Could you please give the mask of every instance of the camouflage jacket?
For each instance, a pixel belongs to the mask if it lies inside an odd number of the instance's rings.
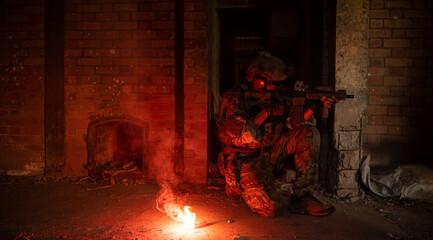
[[[254,91],[243,85],[240,88],[229,91],[224,94],[220,109],[219,115],[217,120],[218,130],[218,134],[221,141],[225,146],[234,148],[241,152],[253,152],[271,146],[276,143],[281,134],[287,118],[281,117],[277,118],[273,117],[268,117],[263,124],[257,127],[254,123],[254,118],[263,108],[267,108],[271,102],[271,93],[267,92],[262,93]],[[285,103],[290,106],[290,101]],[[274,98],[272,101],[276,101]]]

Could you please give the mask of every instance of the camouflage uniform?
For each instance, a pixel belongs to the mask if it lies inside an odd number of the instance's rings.
[[[275,186],[275,171],[281,171],[285,162],[290,159],[290,155],[294,155],[294,168],[296,172],[296,178],[293,182],[293,195],[302,196],[304,192],[314,187],[317,182],[318,174],[317,162],[318,150],[318,132],[316,128],[306,125],[290,130],[284,126],[286,119],[269,117],[259,126],[255,126],[253,119],[258,110],[265,108],[271,103],[271,96],[269,92],[256,92],[243,85],[240,89],[230,91],[224,94],[217,123],[218,127],[219,138],[224,145],[224,149],[219,155],[219,165],[221,174],[225,177],[227,194],[230,198],[237,199],[242,198],[252,211],[267,217],[274,217],[282,205],[282,199]],[[289,107],[291,102],[285,102]]]

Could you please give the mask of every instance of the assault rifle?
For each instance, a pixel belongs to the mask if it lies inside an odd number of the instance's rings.
[[[293,110],[293,119],[296,124],[305,123],[304,114],[304,105],[306,99],[317,100],[321,100],[322,97],[333,98],[333,97],[339,101],[344,100],[347,98],[354,98],[354,95],[347,95],[345,90],[338,90],[336,91],[326,87],[317,87],[313,90],[306,89],[302,82],[303,81],[297,81],[293,90],[294,91],[289,91],[281,92],[277,91],[276,94],[277,99],[282,100],[290,100],[293,104],[292,108]],[[328,118],[328,109],[325,105],[322,108],[322,118]]]

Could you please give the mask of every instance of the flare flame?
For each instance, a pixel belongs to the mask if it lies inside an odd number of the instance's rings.
[[[156,201],[156,205],[157,209],[163,212],[177,222],[183,223],[185,229],[194,229],[195,227],[196,214],[191,211],[191,206],[184,206],[183,209],[177,203],[172,191],[168,185],[169,184],[163,184],[159,193],[159,196]]]

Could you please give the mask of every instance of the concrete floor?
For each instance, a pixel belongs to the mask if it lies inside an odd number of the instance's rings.
[[[100,188],[104,185],[67,180],[55,182],[19,180],[21,181],[1,181],[0,186],[0,239],[76,239],[222,239],[346,239],[433,239],[433,205],[410,201],[388,200],[369,196],[355,203],[345,203],[330,197],[321,198],[326,202],[331,203],[338,209],[332,215],[325,217],[316,217],[291,214],[286,212],[274,218],[265,218],[251,212],[243,202],[231,200],[226,197],[223,190],[211,188],[203,185],[183,185],[174,190],[179,203],[189,205],[197,215],[197,221],[207,221],[208,225],[204,227],[185,231],[181,225],[156,209],[156,199],[158,195],[159,185],[148,183],[136,185],[117,185]]]

